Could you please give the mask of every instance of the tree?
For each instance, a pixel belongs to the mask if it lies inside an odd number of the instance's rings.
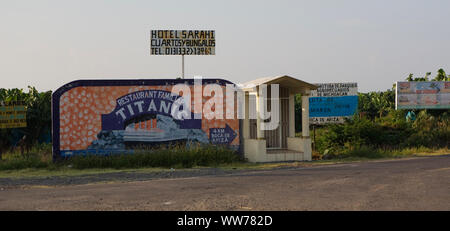
[[[411,72],[406,79],[408,81],[414,81],[413,75]]]
[[[0,151],[10,148],[15,146],[19,140],[23,139],[23,144],[29,149],[34,144],[39,141],[40,138],[45,137],[50,137],[51,131],[51,91],[43,92],[39,92],[33,87],[28,87],[29,92],[27,93],[22,90],[24,89],[0,89],[0,105],[6,104],[10,102],[22,102],[27,108],[26,118],[27,122],[27,127],[21,128],[16,128],[0,129]],[[42,138],[41,141],[45,141]]]
[[[434,77],[433,81],[450,81],[450,74],[448,77],[445,72],[441,67],[437,72],[437,74],[435,78]]]
[[[445,71],[441,68],[437,71],[437,76],[436,74],[435,78],[431,79],[431,81],[450,81],[450,75],[447,75]],[[406,81],[430,81],[429,76],[430,78],[431,72],[427,72],[425,76],[423,77],[414,78],[412,73],[410,73],[406,79]]]
[[[301,129],[302,123],[302,105],[301,94],[297,94],[296,96],[295,94],[295,132],[301,132],[302,128]]]

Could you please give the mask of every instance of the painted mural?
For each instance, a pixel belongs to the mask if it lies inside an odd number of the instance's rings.
[[[133,153],[136,149],[168,144],[175,144],[190,145],[194,143],[224,144],[233,149],[239,149],[239,119],[205,119],[204,113],[198,118],[192,112],[189,119],[174,117],[171,112],[183,96],[171,93],[173,86],[180,83],[187,84],[191,91],[191,102],[194,109],[194,91],[193,80],[80,80],[65,85],[57,90],[52,96],[53,118],[53,152],[55,158],[83,154]],[[219,79],[203,79],[203,85],[210,83],[215,83],[220,85],[225,94],[225,84],[233,83]],[[223,100],[215,108],[232,107]],[[202,108],[211,96],[200,96],[202,101]]]

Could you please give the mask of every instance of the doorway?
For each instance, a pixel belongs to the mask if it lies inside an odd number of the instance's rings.
[[[287,149],[287,139],[289,132],[289,89],[287,88],[280,87],[279,97],[280,107],[280,118],[279,125],[276,129],[272,130],[266,130],[264,136],[266,140],[266,149]],[[271,111],[271,107],[270,84],[268,87],[268,94],[267,105],[268,111]],[[270,119],[265,121],[270,122]]]

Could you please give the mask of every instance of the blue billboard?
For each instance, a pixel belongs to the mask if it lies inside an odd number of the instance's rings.
[[[333,117],[352,116],[356,112],[358,104],[358,96],[354,95],[355,96],[349,96],[327,97],[309,97],[309,117]]]

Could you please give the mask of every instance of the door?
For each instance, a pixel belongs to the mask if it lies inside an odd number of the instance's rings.
[[[287,149],[287,138],[289,134],[289,110],[295,110],[293,109],[289,109],[289,89],[287,88],[281,88],[280,91],[280,107],[281,111],[280,118],[281,138],[281,148],[286,149]]]
[[[280,87],[280,95],[279,99],[280,105],[279,104],[280,110],[280,118],[279,125],[277,129],[271,130],[266,130],[265,133],[266,144],[266,148],[271,149],[287,149],[287,139],[289,132],[289,89]],[[270,100],[270,95],[269,97],[267,106],[269,111],[271,111]],[[268,86],[268,95],[271,93]],[[266,120],[267,123],[271,120]]]
[[[281,142],[282,144],[281,137],[281,131],[280,120],[278,126],[276,129],[270,130],[265,130],[264,132],[264,136],[266,140],[266,148],[269,149],[279,149],[282,147]],[[266,99],[267,110],[271,112],[271,87],[270,84],[267,88],[267,101]],[[270,117],[269,119],[265,120],[265,122],[270,122]],[[278,100],[278,97],[274,97],[275,99],[273,100]]]

